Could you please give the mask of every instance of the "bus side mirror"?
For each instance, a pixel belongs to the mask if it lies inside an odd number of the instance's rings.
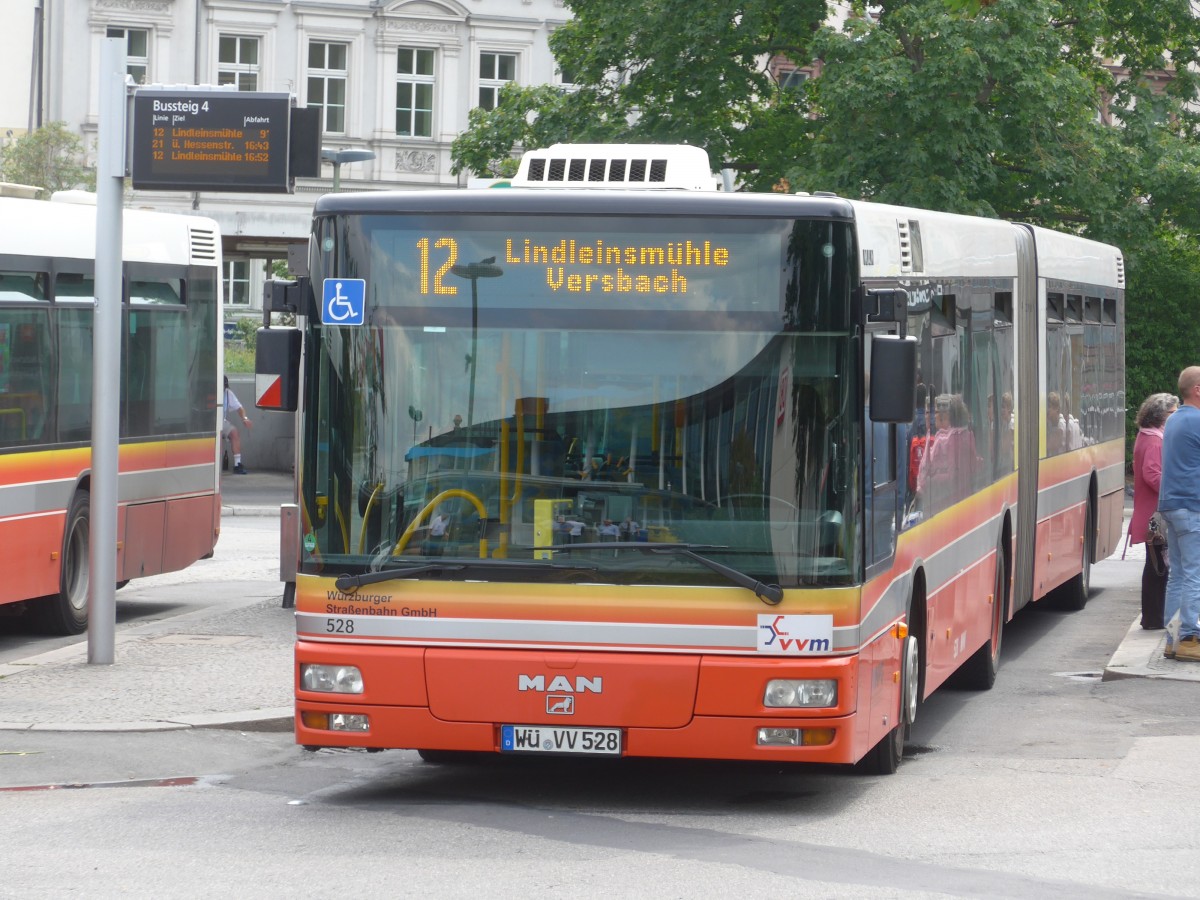
[[[308,314],[304,301],[306,297],[312,291],[309,276],[301,276],[295,280],[268,279],[264,285],[264,313],[281,313]]]
[[[301,348],[301,331],[297,328],[284,328],[277,327],[257,329],[255,371],[255,403],[258,408],[294,412],[298,407]]]
[[[907,291],[903,289],[872,289],[865,292],[864,311],[868,322],[876,323],[881,322],[894,322],[903,323],[907,315],[909,296]]]
[[[885,423],[909,423],[913,420],[916,398],[917,344],[916,338],[877,334],[872,336],[869,407],[871,421]]]

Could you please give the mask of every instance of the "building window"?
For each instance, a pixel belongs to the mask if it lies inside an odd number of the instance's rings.
[[[429,49],[398,47],[396,94],[396,135],[409,137],[431,137],[434,83],[434,51]]]
[[[573,70],[568,67],[561,67],[556,69],[555,73],[558,87],[563,93],[570,93],[576,91],[578,87],[577,77]]]
[[[322,130],[327,133],[342,134],[346,129],[346,108],[348,44],[310,41],[308,53],[307,88],[307,106],[320,108]]]
[[[486,52],[480,52],[480,63],[479,106],[488,110],[496,108],[499,102],[499,94],[503,85],[516,81],[517,56],[513,54]]]
[[[109,38],[121,38],[125,40],[126,62],[126,71],[133,79],[136,84],[146,84],[148,80],[149,61],[148,57],[149,39],[149,31],[142,29],[130,29],[118,27],[108,27],[105,34]]]
[[[793,90],[798,91],[802,89],[804,84],[809,79],[809,73],[798,69],[780,73],[779,79],[781,88],[785,90]]]
[[[232,305],[249,306],[251,301],[250,278],[250,261],[243,259],[233,259],[224,261],[224,301],[226,305]]]
[[[220,34],[218,54],[218,85],[236,85],[238,91],[257,91],[259,82],[259,38]]]

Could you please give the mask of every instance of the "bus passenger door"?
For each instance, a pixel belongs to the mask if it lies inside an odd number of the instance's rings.
[[[869,575],[873,566],[890,560],[894,553],[898,510],[900,499],[897,477],[897,425],[885,422],[875,422],[871,420],[869,382],[864,382],[867,387],[864,393],[864,434],[865,548],[865,562]],[[877,334],[893,334],[895,329],[869,328],[865,351],[865,372],[871,372],[872,338]]]

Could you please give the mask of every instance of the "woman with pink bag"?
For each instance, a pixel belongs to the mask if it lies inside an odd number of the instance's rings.
[[[1157,508],[1162,464],[1163,427],[1167,419],[1179,406],[1179,398],[1169,393],[1156,393],[1149,396],[1139,408],[1136,421],[1139,429],[1133,453],[1134,495],[1133,509],[1129,529],[1129,543],[1146,543],[1146,557],[1142,578],[1141,604],[1142,608],[1141,624],[1143,629],[1154,630],[1164,628],[1164,602],[1167,579],[1166,545],[1147,540],[1148,525]]]

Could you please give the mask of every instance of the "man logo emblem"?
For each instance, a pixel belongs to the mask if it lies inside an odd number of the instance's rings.
[[[571,695],[547,695],[546,700],[546,712],[550,715],[574,715],[574,697]]]

